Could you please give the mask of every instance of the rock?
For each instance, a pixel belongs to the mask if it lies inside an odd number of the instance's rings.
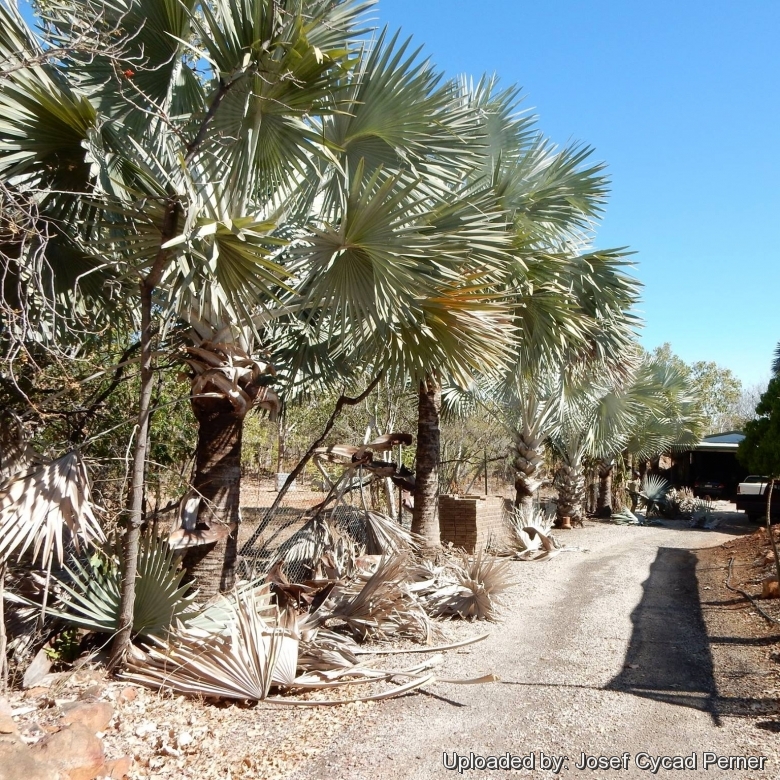
[[[84,700],[95,700],[99,699],[103,692],[103,686],[99,685],[93,685],[83,690],[79,695],[79,699]]]
[[[780,589],[778,586],[778,581],[776,577],[768,577],[763,580],[762,587],[762,598],[767,599],[780,598]]]
[[[66,725],[80,724],[90,729],[93,733],[105,731],[115,711],[110,703],[97,701],[99,702],[80,702],[65,706],[65,711],[62,717],[62,722]]]
[[[46,687],[34,687],[29,689],[23,694],[23,698],[28,699],[37,698],[43,696],[48,696],[50,690]]]
[[[129,775],[133,760],[132,756],[123,756],[121,758],[107,761],[102,771],[102,776],[109,777],[113,780],[119,780]]]
[[[61,776],[57,768],[40,759],[26,745],[18,741],[13,741],[0,737],[0,780],[60,780]]]
[[[121,703],[126,703],[134,701],[137,697],[137,690],[132,687],[127,687],[121,691],[118,698]]]
[[[91,728],[81,723],[75,723],[58,732],[48,736],[30,748],[31,753],[39,760],[54,767],[68,780],[92,780],[101,774],[105,761],[103,743],[94,733]]]
[[[31,688],[41,681],[51,670],[52,662],[46,652],[48,645],[39,650],[35,657],[25,672],[22,683],[23,688],[27,689]]]
[[[0,734],[18,734],[18,726],[11,716],[11,709],[10,705],[6,699],[0,699]]]

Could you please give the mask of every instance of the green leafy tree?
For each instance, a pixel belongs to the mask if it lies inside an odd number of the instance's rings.
[[[774,484],[780,475],[780,376],[771,379],[756,408],[757,418],[746,423],[744,431],[745,437],[739,445],[737,452],[737,458],[749,471],[769,477],[769,485],[767,491],[767,500],[766,519],[767,533],[773,545],[778,579],[780,583],[780,560],[774,535],[771,530],[771,504]]]
[[[773,478],[780,477],[780,376],[770,380],[767,390],[762,395],[756,408],[757,418],[748,422],[745,426],[745,436],[737,451],[737,459],[750,471]]]
[[[671,366],[688,378],[692,389],[699,401],[706,421],[705,434],[721,432],[726,430],[740,428],[745,419],[742,382],[730,369],[723,367],[712,361],[696,361],[690,364],[686,363],[672,351],[671,344],[667,342],[653,350],[652,355],[659,361]]]

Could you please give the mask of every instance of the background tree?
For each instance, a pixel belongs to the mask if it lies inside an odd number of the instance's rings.
[[[698,398],[706,420],[705,435],[740,428],[745,419],[742,383],[730,369],[723,367],[712,361],[697,361],[687,364],[673,352],[671,344],[667,342],[653,350],[652,355],[660,361],[672,366],[689,379],[691,386]]]
[[[767,533],[773,546],[777,576],[780,583],[780,559],[775,538],[771,528],[771,501],[775,482],[780,475],[780,377],[775,376],[771,379],[756,408],[757,418],[748,422],[745,426],[745,437],[738,447],[737,458],[749,471],[768,477],[766,520]]]

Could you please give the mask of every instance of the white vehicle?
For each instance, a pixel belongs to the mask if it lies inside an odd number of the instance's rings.
[[[765,488],[769,481],[767,477],[756,475],[749,475],[737,487],[737,495],[748,495],[759,496],[763,495]]]

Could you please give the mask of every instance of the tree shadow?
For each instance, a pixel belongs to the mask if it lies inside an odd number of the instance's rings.
[[[660,548],[643,587],[643,597],[632,613],[633,631],[626,654],[623,670],[608,683],[606,689],[627,692],[642,697],[708,712],[718,726],[723,715],[756,715],[759,710],[765,713],[775,711],[778,705],[776,699],[726,696],[719,695],[711,650],[712,644],[729,645],[763,646],[765,640],[734,637],[708,637],[699,597],[696,570],[697,559],[693,552],[681,549]]]
[[[719,720],[716,704],[716,690],[711,653],[699,601],[695,570],[696,558],[690,551],[671,548],[660,548],[643,587],[643,597],[631,615],[633,629],[622,671],[607,684],[606,689],[623,691],[647,698],[710,712],[715,722]]]

